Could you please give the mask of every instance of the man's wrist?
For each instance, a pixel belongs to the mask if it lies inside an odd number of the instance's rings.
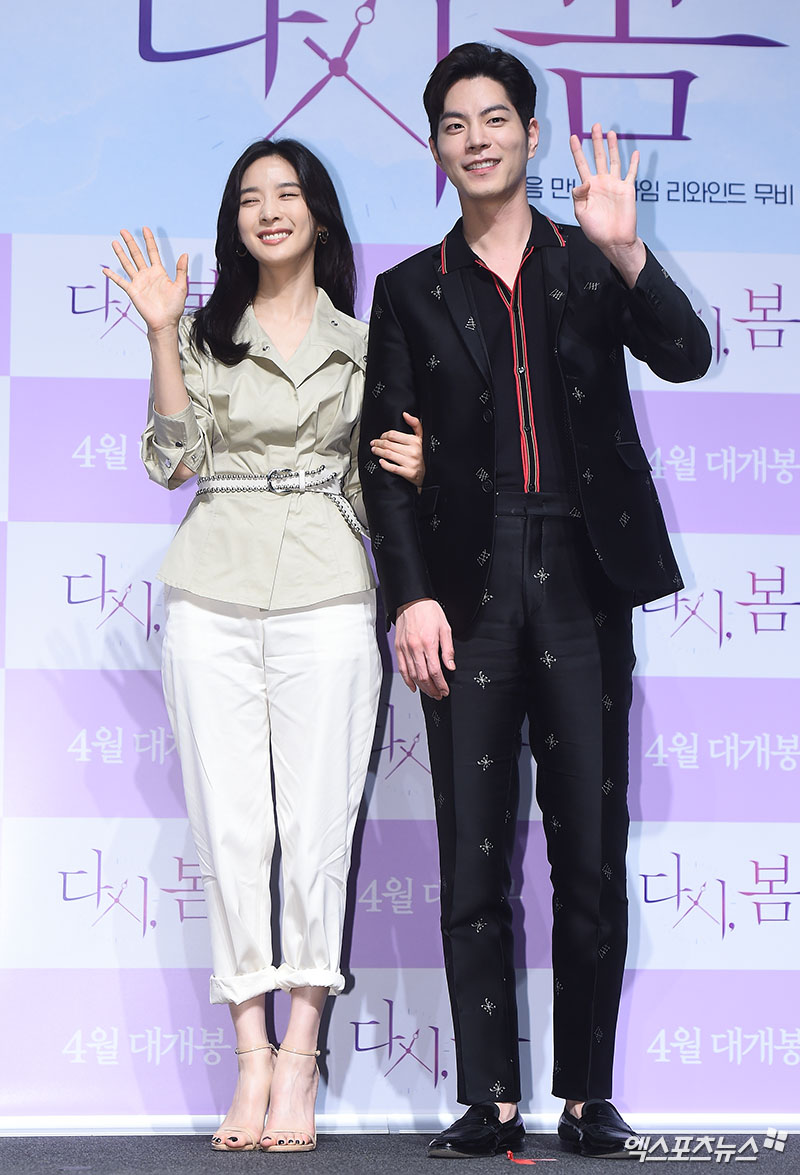
[[[398,606],[396,610],[396,615],[398,618],[409,608],[418,603],[425,602],[436,602],[430,597],[420,597],[420,598],[406,602]]]
[[[605,248],[603,252],[609,262],[613,265],[629,288],[633,289],[646,261],[646,248],[641,238],[637,237],[635,241],[628,245]]]

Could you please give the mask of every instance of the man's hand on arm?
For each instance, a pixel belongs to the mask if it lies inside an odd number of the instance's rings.
[[[395,647],[400,674],[410,690],[415,693],[417,686],[427,695],[438,701],[449,694],[449,689],[445,680],[442,665],[451,670],[455,668],[452,634],[444,612],[438,602],[428,598],[410,602],[398,607],[396,621]]]

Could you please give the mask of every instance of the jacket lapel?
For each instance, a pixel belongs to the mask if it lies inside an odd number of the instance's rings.
[[[483,381],[490,386],[492,378],[488,352],[475,308],[469,295],[462,268],[448,272],[446,264],[445,239],[441,253],[442,261],[437,255],[435,278],[453,323],[456,335],[467,349],[481,374]]]
[[[568,247],[542,249],[545,303],[550,337],[557,340],[562,318],[567,302],[569,286]]]

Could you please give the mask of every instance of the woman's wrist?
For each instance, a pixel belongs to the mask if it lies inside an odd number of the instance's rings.
[[[156,328],[148,327],[147,336],[151,347],[159,347],[177,345],[178,335],[178,325],[179,319],[172,322],[168,323]]]

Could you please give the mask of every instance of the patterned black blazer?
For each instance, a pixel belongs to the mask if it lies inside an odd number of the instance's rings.
[[[446,240],[411,257],[377,278],[371,319],[359,462],[373,549],[389,622],[401,604],[428,596],[440,600],[456,635],[462,633],[478,610],[485,588],[493,546],[495,445],[494,394],[490,362],[475,308],[462,269],[448,270]],[[650,252],[634,289],[630,291],[602,254],[576,226],[554,225],[532,208],[538,231],[552,231],[558,247],[542,249],[548,339],[554,348],[571,433],[581,512],[605,574],[638,604],[663,596],[683,586],[637,430],[625,372],[624,346],[662,378],[676,383],[701,378],[710,363],[711,347],[707,331],[682,292]],[[420,417],[424,427],[425,484],[421,493],[402,478],[382,470],[370,453],[369,440],[392,428],[409,431],[401,416],[404,409]]]

